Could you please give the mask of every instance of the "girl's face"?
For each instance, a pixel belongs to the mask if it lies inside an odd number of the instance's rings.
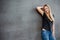
[[[50,11],[48,6],[45,6],[43,7],[45,12],[49,12]]]

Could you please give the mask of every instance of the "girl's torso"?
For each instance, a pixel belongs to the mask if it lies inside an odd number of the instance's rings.
[[[53,26],[53,21],[51,21],[47,16],[45,12],[42,17],[42,28],[43,28],[47,30],[51,30],[52,24]]]

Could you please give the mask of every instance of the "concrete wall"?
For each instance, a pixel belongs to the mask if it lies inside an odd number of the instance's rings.
[[[56,36],[57,40],[59,40],[60,36],[59,33],[60,35],[60,21],[59,23],[60,17],[59,19],[60,15],[60,12],[59,14],[60,8],[58,7],[60,7],[59,3],[60,5],[59,1],[60,3],[60,0],[0,0],[0,40],[41,40],[41,39],[40,35],[41,37],[40,33],[41,33],[40,29],[42,21],[41,16],[37,13],[35,9],[37,6],[41,6],[45,4],[49,4],[51,6],[52,12],[55,16],[55,20],[56,20],[55,24],[56,26],[55,25],[56,29]]]

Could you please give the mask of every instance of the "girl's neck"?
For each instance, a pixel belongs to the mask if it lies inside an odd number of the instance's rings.
[[[52,19],[50,13],[51,12],[45,12],[47,16],[51,21]]]
[[[49,12],[44,12],[47,14],[49,14]]]

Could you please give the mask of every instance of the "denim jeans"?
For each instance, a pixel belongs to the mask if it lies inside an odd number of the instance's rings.
[[[42,40],[56,40],[56,38],[52,36],[52,32],[45,29],[43,30],[41,30],[41,36]]]

